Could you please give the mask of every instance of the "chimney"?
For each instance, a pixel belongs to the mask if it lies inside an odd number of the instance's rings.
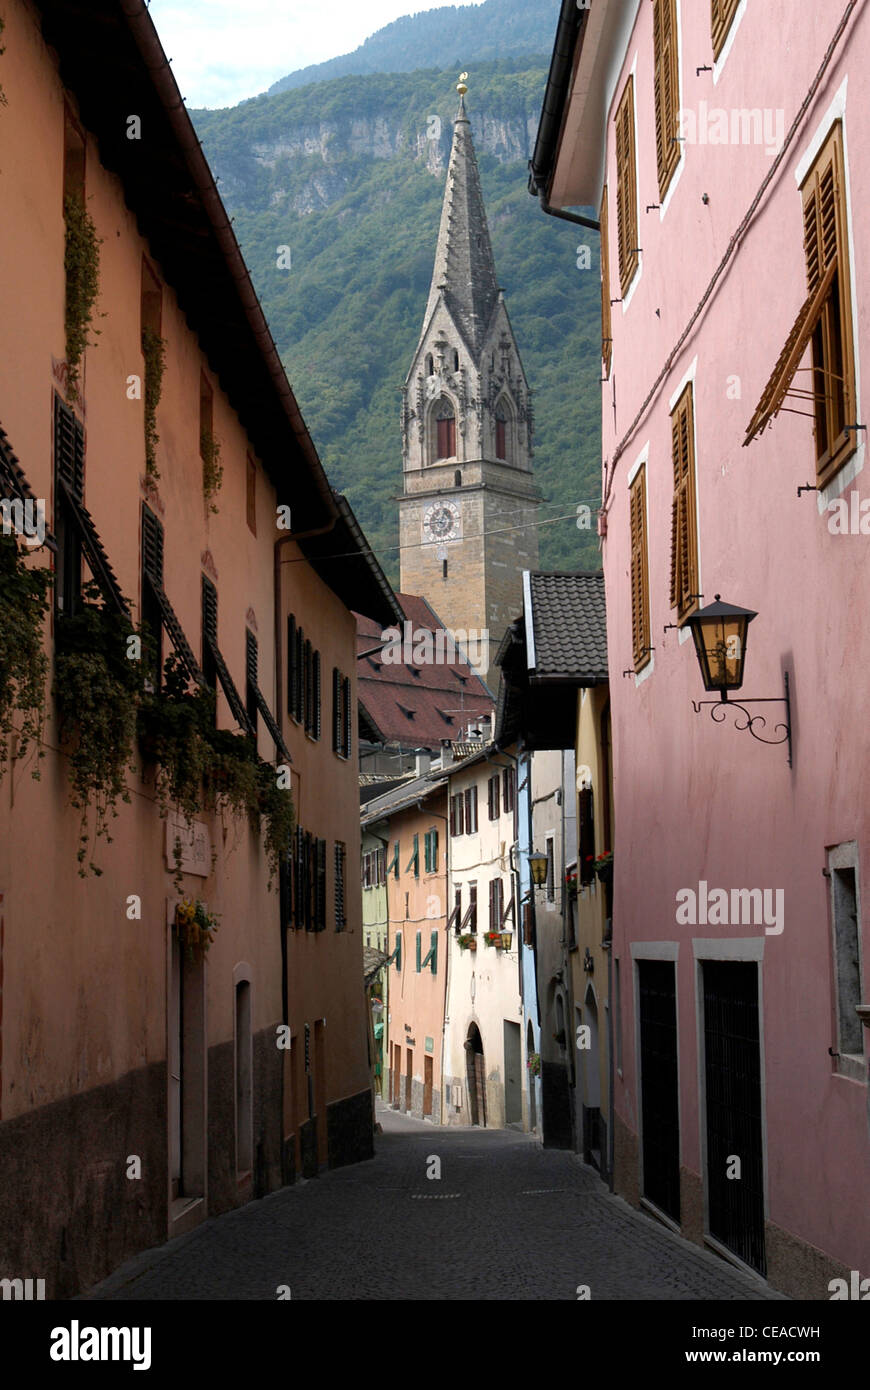
[[[454,761],[451,739],[441,739],[441,746],[440,765],[442,769],[451,765]]]
[[[431,754],[427,751],[421,751],[416,753],[416,774],[419,778],[429,772],[431,765]]]

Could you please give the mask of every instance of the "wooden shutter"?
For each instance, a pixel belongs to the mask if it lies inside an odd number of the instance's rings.
[[[500,881],[497,879],[492,879],[489,885],[489,924],[488,931],[495,932],[499,930],[499,920],[497,896],[497,887]]]
[[[346,924],[345,907],[345,845],[337,841],[334,848],[334,889],[335,911],[335,923],[337,932],[345,929]]]
[[[84,469],[84,429],[72,410],[55,393],[54,402],[55,409],[54,425],[55,468],[76,498],[82,501],[83,495]]]
[[[714,59],[718,60],[740,2],[740,0],[711,0],[711,30]]]
[[[697,520],[695,486],[693,389],[691,381],[683,393],[672,415],[672,450],[674,473],[674,487],[672,519],[671,606],[676,608],[680,622],[697,606],[698,579],[697,574]]]
[[[854,452],[858,441],[857,430],[845,428],[858,424],[851,294],[851,272],[848,247],[848,225],[841,123],[837,121],[803,186],[805,247],[809,291],[824,297],[812,335],[813,365],[811,380],[814,394],[817,482],[823,487]],[[823,294],[826,278],[832,279],[829,291]]]
[[[287,712],[291,717],[295,717],[296,648],[296,621],[294,615],[289,615],[287,621]]]
[[[315,860],[316,866],[315,921],[315,930],[324,930],[326,926],[326,839],[317,839]]]
[[[530,947],[534,945],[533,936],[532,907],[531,902],[527,901],[523,903],[522,912],[523,938],[523,943]]]
[[[608,191],[606,185],[603,191],[600,215],[601,304],[602,362],[604,377],[609,379],[612,363],[612,317],[609,252]]]
[[[595,841],[593,789],[588,787],[581,790],[578,795],[578,876],[581,885],[587,885],[595,879]]]
[[[629,77],[616,116],[617,214],[618,253],[621,294],[625,296],[638,267],[638,244],[634,94],[634,77]]]
[[[422,935],[421,931],[416,931],[416,972],[420,974],[421,968],[422,948]]]
[[[147,506],[143,504],[142,515],[143,520],[142,535],[144,569],[148,576],[156,586],[162,589],[163,585],[164,555],[164,537],[163,526]]]
[[[313,656],[312,676],[313,688],[313,701],[314,705],[312,719],[312,733],[314,738],[319,740],[321,736],[321,659],[319,651],[314,651]]]
[[[314,725],[314,685],[312,647],[310,640],[305,640],[303,652],[304,692],[304,726],[306,733],[312,732]]]
[[[632,638],[634,670],[640,670],[650,659],[650,629],[645,472],[643,464],[631,484],[630,493],[631,570]]]
[[[352,752],[352,725],[353,713],[351,695],[351,682],[349,677],[344,677],[343,682],[343,757],[350,759]]]
[[[654,94],[656,121],[656,143],[659,195],[663,199],[681,156],[680,143],[674,138],[678,135],[679,89],[676,0],[654,0]]]
[[[338,754],[341,750],[341,741],[343,724],[341,706],[342,685],[340,672],[337,668],[333,668],[333,750]]]

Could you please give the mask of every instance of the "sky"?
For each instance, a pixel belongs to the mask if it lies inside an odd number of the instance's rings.
[[[263,92],[276,80],[297,69],[350,52],[381,27],[406,14],[437,8],[449,0],[300,0],[151,0],[150,13],[186,104],[191,108],[228,106]]]

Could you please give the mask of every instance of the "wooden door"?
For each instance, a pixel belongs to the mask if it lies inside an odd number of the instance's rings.
[[[412,1108],[412,1087],[413,1065],[413,1052],[410,1048],[406,1050],[406,1064],[407,1068],[405,1082],[405,1108],[409,1113]]]
[[[423,1115],[432,1115],[433,1095],[433,1059],[428,1056],[424,1056],[424,1063]]]

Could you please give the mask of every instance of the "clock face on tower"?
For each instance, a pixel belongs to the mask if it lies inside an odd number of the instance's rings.
[[[449,501],[439,501],[428,506],[425,510],[423,518],[423,539],[428,542],[445,541],[458,539],[461,534],[461,513],[457,504]]]

